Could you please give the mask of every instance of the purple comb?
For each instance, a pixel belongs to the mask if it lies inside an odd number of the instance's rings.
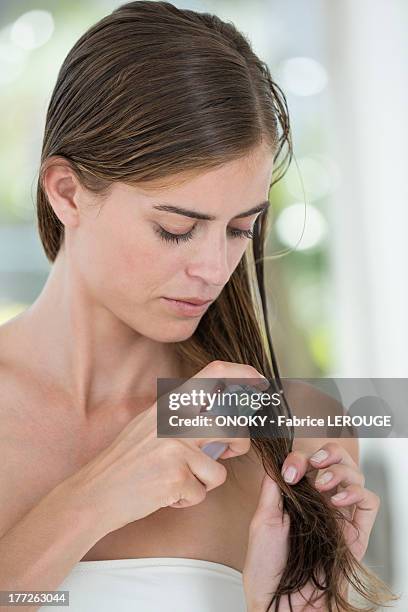
[[[221,456],[228,446],[228,444],[221,442],[214,441],[204,445],[201,449],[202,451],[212,458],[216,460]]]

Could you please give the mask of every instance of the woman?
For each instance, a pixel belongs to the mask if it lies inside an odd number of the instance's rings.
[[[158,438],[156,428],[156,383],[158,378],[224,377],[252,379],[255,387],[263,377],[281,382],[268,331],[262,263],[269,191],[292,154],[285,96],[273,82],[268,69],[237,30],[217,17],[177,8],[166,2],[129,2],[95,24],[76,43],[62,64],[47,112],[37,197],[39,233],[52,269],[41,294],[25,312],[0,328],[3,426],[1,492],[15,492],[0,513],[1,590],[69,590],[71,610],[208,611],[296,609],[320,594],[319,610],[356,610],[347,597],[350,585],[376,607],[391,597],[385,586],[360,565],[378,506],[378,498],[364,487],[355,440],[261,439],[232,439],[218,462],[200,450],[208,440]],[[252,281],[257,281],[264,320],[257,318]],[[313,479],[329,466],[335,477],[324,486]],[[343,500],[330,499],[338,486],[348,494]],[[297,393],[286,386],[287,411]],[[311,458],[317,450],[329,453],[319,464]],[[301,399],[314,398],[312,390],[303,387]],[[281,163],[276,161],[286,146],[287,152]]]

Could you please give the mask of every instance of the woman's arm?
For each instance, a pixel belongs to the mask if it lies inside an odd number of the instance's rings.
[[[73,485],[69,477],[60,483],[48,493],[0,538],[0,591],[39,591],[56,590],[73,567],[92,546],[105,535],[94,516],[92,510],[92,504],[88,503],[86,490]],[[33,612],[39,609],[40,605],[25,606],[26,612]],[[1,610],[14,610],[15,606],[1,608]]]

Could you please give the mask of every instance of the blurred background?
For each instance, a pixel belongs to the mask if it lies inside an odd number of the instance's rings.
[[[273,219],[268,247],[267,269],[272,330],[283,377],[407,377],[408,365],[406,357],[408,297],[407,262],[408,192],[406,174],[408,159],[408,36],[408,3],[404,0],[343,0],[339,3],[322,0],[189,0],[172,2],[178,7],[213,13],[234,24],[248,36],[256,53],[269,64],[273,77],[286,95],[291,119],[295,158],[285,177],[271,191]],[[69,49],[87,28],[122,3],[115,0],[1,0],[0,13],[0,325],[23,310],[39,295],[50,267],[42,251],[35,224],[35,193],[44,123],[48,103],[60,65]],[[382,503],[365,562],[404,596],[393,609],[408,611],[408,599],[403,586],[408,577],[405,560],[408,528],[407,460],[405,439],[361,439],[361,459],[367,486],[381,496]]]

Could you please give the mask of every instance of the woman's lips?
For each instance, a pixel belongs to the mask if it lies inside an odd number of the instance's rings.
[[[208,302],[201,305],[191,303],[191,302],[177,300],[169,298],[162,297],[161,300],[174,312],[186,316],[193,317],[201,315],[208,307],[211,302]]]

